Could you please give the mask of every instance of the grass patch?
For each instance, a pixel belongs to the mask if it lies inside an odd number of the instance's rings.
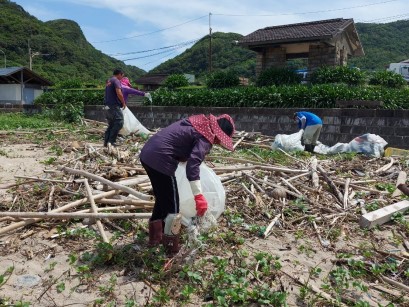
[[[32,115],[28,115],[21,113],[0,113],[0,130],[6,130],[27,129],[50,128],[67,128],[71,126],[63,122],[57,122],[44,115],[40,114]]]

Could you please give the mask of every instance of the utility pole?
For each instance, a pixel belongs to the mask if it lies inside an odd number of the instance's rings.
[[[4,56],[4,68],[6,68],[6,55],[4,51],[0,49],[0,52],[2,52]]]
[[[212,34],[211,21],[211,17],[212,13],[210,11],[209,13],[209,73],[212,73]]]
[[[32,52],[30,45],[30,41],[28,39],[28,44],[29,60],[29,69],[32,70],[32,60],[35,56],[42,55],[51,55],[49,54],[43,54],[39,52]]]

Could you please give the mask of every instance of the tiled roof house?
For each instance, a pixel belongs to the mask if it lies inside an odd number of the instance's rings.
[[[166,80],[166,78],[170,75],[166,74],[147,74],[133,81],[138,85],[142,85],[144,91],[151,91],[156,89],[160,87]]]
[[[333,66],[342,65],[346,65],[349,56],[363,56],[364,52],[358,36],[353,19],[347,19],[340,18],[334,19],[269,27],[257,30],[241,39],[238,44],[249,49],[257,52],[257,65],[256,70],[257,74],[266,69],[272,67],[282,67],[286,65],[286,61],[292,59],[301,58],[308,59],[308,70],[311,71],[323,65]]]

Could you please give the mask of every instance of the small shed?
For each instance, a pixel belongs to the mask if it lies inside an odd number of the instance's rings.
[[[47,87],[52,85],[52,83],[25,67],[9,67],[0,69],[0,104],[17,104],[21,105],[26,104],[33,104],[34,99],[43,93],[43,90]]]
[[[133,81],[138,85],[141,85],[143,90],[146,91],[152,91],[158,88],[162,85],[163,85],[166,79],[169,75],[167,74],[161,74],[157,73],[159,74],[147,74]]]
[[[308,63],[308,71],[312,71],[321,66],[333,66],[346,65],[349,56],[362,56],[364,53],[353,19],[348,19],[338,18],[336,19],[324,20],[269,27],[257,30],[241,39],[238,44],[256,52],[257,54],[256,74],[270,67],[285,67],[288,60],[298,59],[306,59]]]

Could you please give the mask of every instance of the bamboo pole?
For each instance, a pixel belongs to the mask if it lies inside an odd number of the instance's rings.
[[[244,170],[254,170],[259,169],[263,170],[280,172],[289,173],[303,173],[308,172],[308,170],[302,169],[291,169],[287,168],[277,167],[262,165],[253,165],[249,166],[245,166],[225,167],[217,167],[212,169],[216,172],[226,172],[231,171],[231,172],[235,171]]]
[[[84,179],[83,181],[87,192],[88,198],[90,202],[92,211],[92,213],[97,213],[98,211],[98,209],[96,205],[93,197],[92,192],[87,179]],[[96,221],[97,226],[102,238],[105,243],[109,243],[109,241],[104,229],[102,222],[99,220]]]
[[[113,219],[129,219],[131,218],[146,219],[151,217],[151,213],[89,213],[67,212],[0,212],[0,217],[6,217],[4,216],[20,218],[39,219],[82,219],[86,218],[93,219],[100,219],[104,218]]]
[[[27,179],[35,181],[40,181],[56,183],[63,183],[68,184],[73,182],[71,181],[63,180],[39,178],[35,177],[19,176],[16,175],[13,177],[23,179]]]
[[[116,190],[119,190],[130,194],[135,196],[140,199],[145,200],[149,200],[149,201],[153,200],[153,197],[149,195],[145,194],[144,194],[126,186],[116,183],[113,182],[100,176],[92,174],[88,172],[82,170],[77,170],[63,166],[58,168],[63,171],[68,173],[80,175],[93,180],[98,181],[111,187]]]
[[[131,205],[136,206],[142,208],[149,208],[153,207],[154,203],[153,201],[145,201],[133,199],[110,199],[104,198],[102,199],[96,200],[97,203],[105,204],[120,205]]]
[[[9,225],[0,229],[0,235],[19,228],[35,223],[42,220],[42,218],[40,217],[39,217],[31,219],[17,222]],[[75,201],[53,210],[49,213],[56,213],[65,211],[75,207],[79,205],[87,203],[88,199],[89,198],[84,198],[79,200]],[[110,191],[99,194],[95,196],[94,195],[94,199],[98,199],[106,197],[109,197],[116,194],[118,192],[114,190]],[[6,212],[0,212],[0,214],[4,214],[1,216],[7,216]]]

